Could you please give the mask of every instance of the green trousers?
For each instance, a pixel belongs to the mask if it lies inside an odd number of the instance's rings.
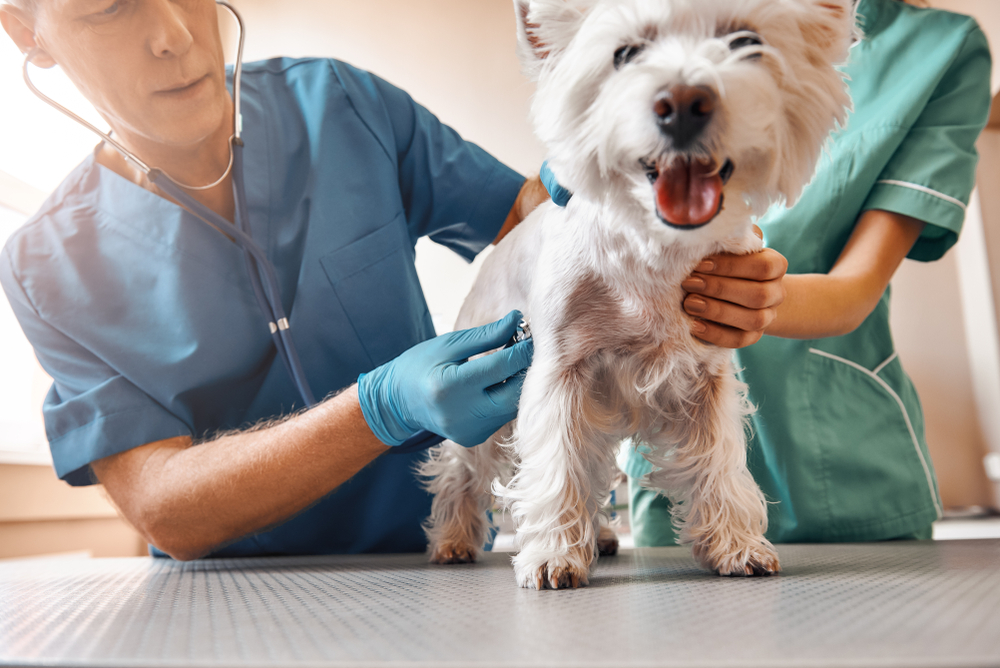
[[[669,500],[653,491],[641,487],[635,479],[629,477],[629,490],[630,504],[629,508],[631,528],[636,547],[648,547],[671,546],[677,544],[677,535],[671,520],[671,504]],[[932,536],[932,525],[907,535],[897,537],[893,540],[930,540]]]

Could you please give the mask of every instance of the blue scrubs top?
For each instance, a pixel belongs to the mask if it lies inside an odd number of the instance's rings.
[[[276,351],[249,281],[243,255],[237,246],[175,205],[97,164],[92,156],[74,170],[32,219],[9,239],[0,257],[0,282],[43,367],[55,379],[43,407],[56,474],[74,486],[94,483],[89,463],[154,441],[180,436],[202,439],[301,408],[301,400]],[[416,239],[426,235],[470,260],[496,237],[524,179],[451,130],[400,90],[374,76],[337,61],[278,59],[245,65],[243,84],[246,189],[252,234],[273,262],[306,376],[317,398],[341,390],[366,372],[435,334],[414,265]],[[216,555],[300,554],[423,551],[426,544],[420,523],[429,513],[431,497],[421,489],[412,471],[420,453],[381,457],[310,509],[278,527],[227,546]]]

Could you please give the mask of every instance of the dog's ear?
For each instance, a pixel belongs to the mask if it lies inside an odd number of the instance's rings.
[[[857,24],[856,5],[855,0],[798,0],[805,10],[801,20],[801,28],[806,42],[811,48],[820,52],[821,56],[826,62],[838,64],[845,62],[851,45],[860,38],[860,31]]]
[[[853,0],[783,0],[798,6],[799,10],[795,19],[800,28],[802,42],[798,47],[802,57],[789,60],[789,67],[796,73],[782,84],[785,91],[783,96],[787,128],[777,164],[777,186],[789,207],[795,203],[815,169],[822,145],[833,129],[844,126],[851,102],[843,76],[835,67],[848,61],[850,47],[860,36]],[[788,43],[789,52],[796,50],[796,45]]]
[[[569,45],[582,23],[587,7],[592,3],[585,0],[513,0],[517,20],[518,52],[524,68],[528,75],[535,78],[545,63],[555,59]]]

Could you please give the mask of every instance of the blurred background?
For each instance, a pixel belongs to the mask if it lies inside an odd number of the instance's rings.
[[[511,0],[299,0],[233,0],[247,23],[246,61],[279,56],[332,56],[371,71],[401,87],[454,128],[524,174],[536,172],[545,152],[533,135],[527,118],[533,86],[521,75],[515,53],[515,25]],[[980,187],[969,211],[963,240],[941,261],[928,265],[907,261],[894,279],[893,324],[901,360],[920,391],[926,413],[927,437],[939,478],[943,501],[952,516],[973,515],[997,506],[1000,489],[1000,347],[997,337],[1000,288],[1000,117],[981,141]],[[71,552],[96,556],[145,555],[145,544],[117,515],[98,487],[73,490],[56,479],[50,466],[39,407],[50,382],[39,367],[5,300],[0,299],[0,558]],[[33,97],[21,82],[21,55],[3,35],[0,51],[0,244],[36,210],[44,198],[94,146],[95,138]],[[448,251],[423,239],[418,245],[417,267],[439,333],[450,329],[481,260],[469,265]],[[1000,43],[1000,3],[995,0],[933,0],[933,6],[976,16],[995,47]],[[101,121],[57,71],[37,73],[42,89],[97,122]],[[225,38],[232,42],[233,31],[227,14],[220,13]],[[994,72],[993,92],[1000,90],[1000,71]],[[935,535],[947,538],[950,528],[943,524]]]

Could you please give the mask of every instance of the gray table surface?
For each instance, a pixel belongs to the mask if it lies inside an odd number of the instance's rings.
[[[601,666],[1000,666],[1000,540],[846,545],[779,545],[784,573],[765,579],[724,579],[699,570],[685,548],[639,549],[599,561],[588,588],[572,591],[531,591],[516,588],[507,553],[489,554],[476,565],[430,566],[422,555],[267,558],[180,563],[148,559],[84,560],[0,564],[0,665],[37,666]]]

